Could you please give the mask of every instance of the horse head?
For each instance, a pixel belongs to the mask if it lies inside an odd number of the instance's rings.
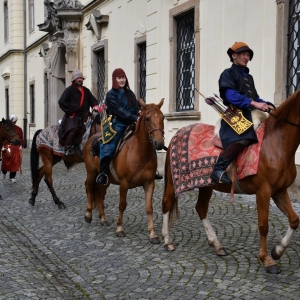
[[[160,150],[163,149],[164,145],[164,116],[161,110],[161,106],[162,106],[164,102],[164,98],[163,97],[159,103],[160,104],[147,104],[140,98],[138,101],[142,109],[141,111],[140,124],[140,125],[144,124],[144,127],[147,132],[149,139],[152,143],[156,150]]]
[[[6,140],[13,144],[14,145],[19,145],[20,143],[20,139],[16,132],[15,131],[13,124],[10,120],[5,120],[3,117],[2,120],[0,123],[0,138],[2,142]]]

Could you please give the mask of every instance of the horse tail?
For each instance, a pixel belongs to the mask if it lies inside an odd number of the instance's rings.
[[[37,135],[43,130],[41,129],[37,131],[36,131],[33,138],[32,142],[30,158],[31,170],[32,185],[33,183],[33,186],[36,181],[38,173],[37,171],[39,167],[39,153],[37,150],[36,141]]]
[[[178,197],[175,196],[175,194],[172,177],[171,175],[170,156],[170,147],[167,151],[167,153],[165,163],[165,167],[164,186],[164,196],[165,196],[167,191],[167,187],[171,184],[173,189],[169,196],[167,197],[171,200],[171,205],[169,211],[169,223],[171,227],[174,224],[175,220],[179,218],[178,201]],[[170,186],[169,189],[170,191]]]

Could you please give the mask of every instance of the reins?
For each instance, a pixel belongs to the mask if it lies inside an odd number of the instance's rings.
[[[283,121],[284,122],[289,124],[300,128],[300,125],[292,122],[284,118]],[[269,111],[267,113],[272,116],[272,117],[277,118],[277,116],[273,114]]]

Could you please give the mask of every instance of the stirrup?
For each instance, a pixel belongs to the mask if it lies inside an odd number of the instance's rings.
[[[232,183],[232,182],[229,178],[226,172],[224,170],[220,175],[214,174],[211,175],[211,178],[217,183],[231,185]]]
[[[108,176],[104,173],[102,173],[98,175],[96,179],[96,183],[99,183],[103,185],[107,185],[108,183]]]

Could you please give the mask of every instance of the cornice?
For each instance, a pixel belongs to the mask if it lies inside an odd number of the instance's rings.
[[[11,49],[9,50],[1,56],[0,57],[0,62],[5,59],[11,55],[16,54],[21,54],[19,53],[23,54],[24,52],[24,50],[22,49]]]

